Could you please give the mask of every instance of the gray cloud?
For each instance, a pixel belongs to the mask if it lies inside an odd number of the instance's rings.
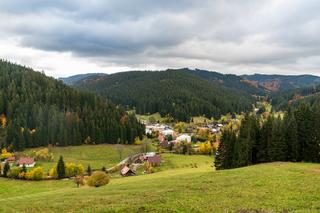
[[[300,1],[296,0],[263,0],[259,1],[247,0],[232,1],[228,0],[180,0],[176,1],[168,0],[161,1],[151,0],[110,0],[106,1],[92,0],[80,0],[76,1],[66,0],[49,1],[37,0],[24,1],[20,0],[2,0],[0,4],[0,39],[5,40],[9,38],[15,40],[19,46],[51,52],[64,53],[70,53],[75,57],[84,58],[102,66],[109,65],[131,67],[157,67],[161,68],[187,66],[219,70],[227,72],[249,72],[261,71],[268,72],[307,72],[317,74],[318,70],[320,50],[320,12],[320,4],[315,0]]]

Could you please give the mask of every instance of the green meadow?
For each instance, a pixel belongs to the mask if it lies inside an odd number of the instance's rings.
[[[212,157],[195,155],[189,156],[170,154],[162,154],[163,162],[156,173],[122,178],[112,178],[109,184],[103,187],[95,188],[85,186],[78,189],[72,180],[29,181],[13,180],[0,178],[0,212],[115,212],[249,212],[320,212],[320,165],[308,163],[283,163],[279,162],[264,164],[229,170],[215,171],[212,167]],[[97,154],[104,146],[82,146],[69,148],[58,148],[54,151],[55,155],[64,155],[67,161],[86,163],[100,167],[105,164],[113,164],[118,162],[117,156],[104,150],[105,155]],[[136,147],[128,147],[127,152],[134,152]],[[83,147],[89,150],[85,153],[80,151]]]

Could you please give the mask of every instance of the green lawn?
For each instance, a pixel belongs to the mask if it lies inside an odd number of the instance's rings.
[[[152,174],[132,177],[112,179],[109,185],[98,188],[91,188],[87,187],[77,188],[70,180],[34,182],[0,179],[0,212],[122,212],[231,212],[239,210],[264,210],[268,212],[279,212],[285,210],[292,212],[320,212],[320,165],[304,163],[271,163],[224,171],[216,171],[205,163],[197,168],[188,167],[171,169]],[[195,157],[193,156],[175,156],[166,158],[174,162],[180,157]]]
[[[110,145],[104,144],[106,145],[86,145],[78,146],[60,147],[56,147],[49,149],[54,155],[54,162],[38,161],[36,166],[43,166],[47,170],[57,163],[60,155],[62,155],[65,162],[81,163],[85,168],[90,164],[93,169],[100,169],[104,166],[107,168],[111,167],[120,162],[120,156],[117,150],[115,145]],[[122,159],[126,158],[129,155],[135,154],[140,152],[140,146],[127,145],[123,145],[123,150]],[[27,154],[34,150],[41,149],[40,147],[36,149],[28,149],[23,153]]]

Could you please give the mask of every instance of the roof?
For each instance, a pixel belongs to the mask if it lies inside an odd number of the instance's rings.
[[[170,135],[174,134],[174,131],[170,129],[166,129],[168,130],[164,130],[163,129],[162,134],[166,135]]]
[[[126,166],[121,169],[121,174],[124,175],[128,173],[129,172],[135,173],[135,172],[131,170],[128,166]]]
[[[186,139],[187,142],[191,142],[191,136],[190,136],[186,134],[182,134],[184,135],[180,135],[180,136],[176,138],[176,141],[185,141]]]
[[[161,163],[161,159],[160,155],[155,155],[157,156],[148,157],[148,160],[146,160],[150,163]]]
[[[17,162],[17,164],[21,165],[25,164],[29,165],[35,163],[34,158],[28,157],[22,157],[24,158],[20,158]]]
[[[152,157],[156,155],[156,153],[154,152],[148,152],[144,155],[147,157]]]
[[[15,156],[12,156],[6,159],[8,161],[15,161]]]

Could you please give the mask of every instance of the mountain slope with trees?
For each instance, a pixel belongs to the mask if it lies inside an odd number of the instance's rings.
[[[213,72],[197,70],[180,69],[178,70],[154,71],[137,71],[125,72],[108,75],[102,77],[93,75],[74,84],[75,87],[97,93],[114,102],[122,105],[130,109],[135,108],[137,113],[142,114],[159,112],[162,116],[169,115],[178,120],[188,121],[191,116],[204,115],[208,117],[218,117],[222,114],[245,111],[252,108],[252,103],[254,103],[254,99],[251,95],[262,93],[261,89],[256,88],[241,81],[241,78],[234,75],[225,75]]]
[[[278,110],[282,110],[287,108],[288,106],[289,105],[296,106],[302,103],[306,103],[312,105],[319,105],[320,103],[320,85],[316,86],[308,87],[305,88],[295,89],[287,91],[279,92],[272,94],[270,98],[271,100],[272,105]]]
[[[314,86],[320,84],[320,77],[311,75],[269,75],[259,74],[256,74],[252,75],[242,75],[241,77],[251,82],[272,92],[283,91]]]
[[[52,145],[57,145],[61,146],[100,143],[132,143],[137,136],[141,137],[144,131],[144,127],[138,122],[133,114],[127,114],[124,110],[109,103],[97,96],[88,93],[75,90],[52,78],[46,76],[42,73],[36,72],[31,69],[4,61],[0,61],[0,112],[1,116],[0,143],[0,147],[7,147],[13,150],[21,150],[25,148]]]

